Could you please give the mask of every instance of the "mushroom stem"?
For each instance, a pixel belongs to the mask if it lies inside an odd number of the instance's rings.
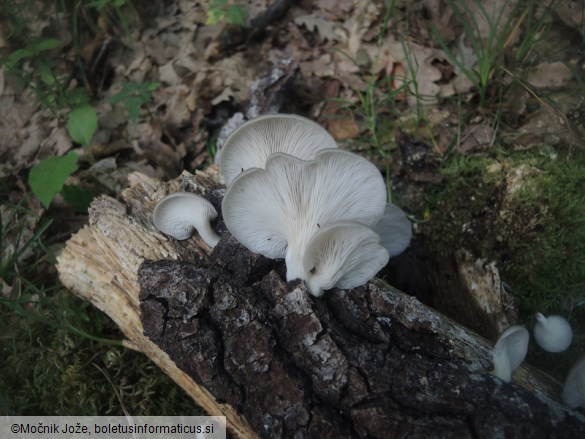
[[[287,248],[285,259],[286,267],[286,278],[287,282],[291,281],[298,278],[306,281],[307,277],[303,267],[303,256],[290,242]]]
[[[211,226],[209,222],[204,222],[196,226],[197,230],[204,241],[212,248],[216,246],[220,239],[220,238],[215,232]]]

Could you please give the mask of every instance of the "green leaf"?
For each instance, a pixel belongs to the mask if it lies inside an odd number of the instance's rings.
[[[100,11],[107,6],[110,2],[110,0],[95,0],[88,3],[87,2],[87,6],[95,9],[99,11]]]
[[[68,89],[64,91],[64,100],[66,104],[72,107],[75,106],[79,106],[83,104],[87,104],[90,100],[89,96],[86,89],[82,88],[76,88],[72,89]]]
[[[93,136],[97,128],[97,115],[95,110],[90,104],[85,104],[76,108],[69,113],[67,128],[69,134],[74,141],[88,147]]]
[[[135,123],[138,118],[140,107],[145,103],[149,102],[152,98],[152,92],[160,86],[160,83],[124,83],[120,92],[110,97],[109,100],[112,104],[117,104],[123,102],[125,107],[128,112],[130,120]]]
[[[51,70],[47,65],[43,64],[42,64],[38,66],[38,70],[40,74],[42,80],[46,85],[50,86],[54,84],[55,82],[55,78],[52,71]]]
[[[159,81],[154,83],[147,83],[146,86],[147,86],[146,89],[148,92],[152,92],[158,89],[160,85]]]
[[[227,9],[226,18],[228,23],[244,27],[246,23],[246,10],[242,6],[234,5]]]
[[[227,6],[228,0],[211,0],[210,3],[211,9],[215,9],[222,8],[226,6]]]
[[[30,171],[28,181],[32,191],[41,202],[45,208],[48,208],[55,195],[61,190],[67,178],[78,169],[77,162],[78,158],[77,154],[70,151],[67,155],[59,157],[52,157],[42,161],[33,167]]]
[[[11,55],[6,58],[5,64],[8,68],[9,69],[13,69],[21,60],[32,56],[33,54],[34,53],[30,50],[26,49],[19,49],[14,51]]]
[[[139,96],[135,97],[133,97],[128,99],[125,103],[125,107],[128,113],[129,117],[132,122],[136,122],[138,118],[140,109],[140,107],[143,103]]]
[[[44,39],[40,41],[34,46],[35,50],[39,52],[53,49],[58,47],[61,46],[61,41],[57,39]]]
[[[88,208],[90,204],[94,197],[94,194],[90,191],[86,189],[80,187],[76,185],[71,185],[65,184],[60,192],[63,198],[68,205],[77,212],[83,213],[87,213]]]

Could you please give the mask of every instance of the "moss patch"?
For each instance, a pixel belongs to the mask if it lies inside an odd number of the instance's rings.
[[[25,303],[21,300],[0,300],[0,359],[0,413],[7,415],[124,415],[124,410],[133,415],[203,415],[201,409],[177,386],[145,356],[120,346],[111,345],[77,334],[62,324],[67,320],[78,330],[115,340],[123,338],[115,326],[104,314],[63,290],[53,297],[37,297]]]
[[[493,151],[491,155],[456,155],[442,164],[443,183],[431,193],[429,200],[430,221],[421,225],[421,230],[426,238],[431,257],[438,258],[462,248],[472,251],[476,257],[496,261],[503,281],[510,286],[519,308],[520,320],[529,328],[533,327],[535,313],[558,314],[568,318],[574,330],[574,343],[568,351],[562,354],[550,354],[531,346],[529,361],[562,380],[572,364],[585,349],[585,154],[575,154],[563,158],[548,154],[506,153]]]

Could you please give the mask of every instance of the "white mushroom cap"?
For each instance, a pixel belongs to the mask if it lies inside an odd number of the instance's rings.
[[[501,335],[493,349],[492,354],[494,366],[494,375],[506,382],[511,380],[512,373],[524,360],[527,353],[529,338],[529,332],[522,326],[515,325],[510,327]]]
[[[574,409],[580,407],[585,408],[585,356],[582,356],[571,369],[568,374],[563,389],[562,398],[566,405]]]
[[[224,197],[222,207],[223,216],[227,227],[235,238],[250,250],[270,258],[286,258],[287,280],[304,277],[303,258],[307,244],[320,227],[335,221],[350,220],[372,227],[382,216],[386,203],[386,190],[384,180],[376,167],[364,158],[344,150],[332,149],[319,152],[314,160],[304,161],[283,153],[272,154],[266,162],[266,169],[249,169],[238,176],[228,188]]]
[[[217,212],[213,205],[203,197],[192,193],[182,192],[178,192],[167,195],[160,200],[155,207],[153,214],[153,221],[156,228],[162,232],[179,240],[183,240],[189,238],[193,233],[196,228],[201,237],[210,247],[214,247],[218,242],[220,238],[211,227],[210,222],[217,217]]]
[[[288,154],[303,160],[312,160],[318,151],[325,149],[338,148],[334,138],[321,126],[312,120],[297,115],[287,114],[272,114],[259,117],[245,123],[235,130],[226,141],[222,149],[219,162],[227,187],[231,184],[234,178],[244,171],[250,168],[264,168],[266,161],[270,155],[280,152]]]
[[[403,252],[409,246],[412,236],[412,225],[405,212],[392,203],[388,203],[382,217],[374,227],[373,230],[380,235],[380,245],[384,246],[391,257],[395,256]]]
[[[572,330],[567,320],[562,317],[557,315],[552,315],[546,318],[542,313],[537,313],[536,317],[537,321],[534,327],[534,336],[539,346],[543,349],[549,352],[561,352],[567,349],[570,345],[572,341]]]
[[[307,246],[303,259],[303,267],[308,288],[312,295],[318,297],[322,296],[325,290],[337,287],[345,289],[354,288],[368,282],[382,268],[387,264],[389,257],[387,250],[379,244],[380,238],[372,229],[354,221],[341,221],[322,226],[313,236]]]

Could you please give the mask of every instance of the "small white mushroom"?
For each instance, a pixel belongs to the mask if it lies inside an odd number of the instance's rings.
[[[563,389],[562,398],[566,405],[574,409],[581,407],[585,408],[585,356],[582,356],[571,369],[568,374]]]
[[[321,126],[312,120],[297,115],[287,114],[271,114],[256,118],[245,123],[235,130],[226,141],[221,151],[219,162],[227,187],[242,172],[250,168],[264,168],[266,161],[270,155],[280,152],[288,154],[303,160],[312,160],[318,152],[324,149],[338,148],[334,138]]]
[[[384,246],[391,257],[395,256],[403,252],[409,246],[412,236],[412,225],[405,212],[392,203],[388,203],[382,217],[374,227],[373,230],[380,235],[380,245]]]
[[[534,336],[539,346],[546,351],[555,353],[564,351],[569,347],[572,341],[572,330],[570,324],[562,316],[554,315],[547,317],[540,313],[536,313],[536,319],[537,321],[534,327]]]
[[[306,161],[281,153],[272,154],[267,161],[264,169],[253,168],[243,172],[229,186],[223,199],[222,212],[227,227],[234,237],[251,251],[272,258],[285,258],[287,269],[287,282],[296,278],[304,278],[303,259],[308,242],[320,227],[336,221],[350,220],[372,227],[382,217],[386,204],[386,190],[384,181],[378,169],[371,163],[358,155],[339,149],[319,151],[314,160]]]
[[[524,360],[527,353],[529,338],[529,332],[522,326],[515,325],[510,327],[501,335],[492,351],[492,355],[494,366],[493,374],[504,381],[508,383],[511,379],[512,373]]]
[[[336,287],[346,289],[353,288],[362,285],[374,277],[376,273],[388,263],[389,257],[387,250],[379,244],[380,238],[374,231],[362,224],[352,221],[344,221],[321,226],[308,243],[303,259],[303,266],[306,280],[309,291],[313,296],[319,297],[323,295],[324,291]]]
[[[162,198],[155,207],[153,215],[153,221],[156,228],[162,232],[179,240],[184,240],[188,238],[193,234],[194,230],[198,231],[202,239],[211,247],[215,247],[220,238],[211,227],[210,222],[217,217],[217,211],[209,201],[202,197],[193,193],[181,192],[172,193]]]

